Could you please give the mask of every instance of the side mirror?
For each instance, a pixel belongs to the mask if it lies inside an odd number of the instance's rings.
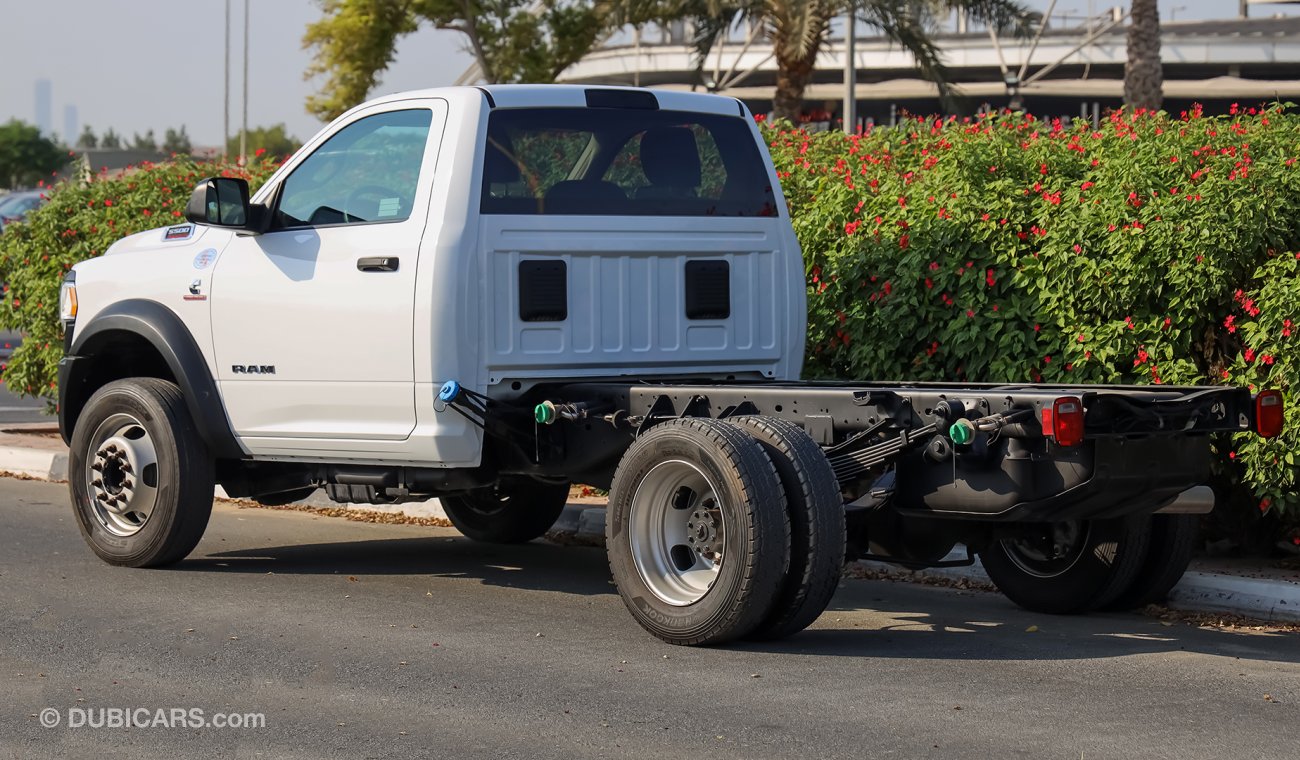
[[[212,177],[202,180],[196,186],[186,207],[185,218],[195,224],[254,231],[250,222],[254,217],[249,200],[250,193],[247,181],[241,178]]]

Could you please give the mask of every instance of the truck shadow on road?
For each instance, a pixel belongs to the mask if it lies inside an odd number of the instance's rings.
[[[439,536],[300,544],[216,552],[184,561],[178,568],[199,571],[297,575],[407,576],[414,575],[441,578],[471,578],[488,585],[562,592],[581,595],[615,594],[603,553],[586,547],[566,547],[540,542],[515,545],[492,545]]]
[[[915,659],[919,660],[1064,661],[1191,652],[1229,658],[1292,664],[1300,662],[1300,634],[1276,630],[1207,628],[1135,613],[1053,616],[1025,612],[995,593],[946,589],[882,580],[846,580],[825,612],[812,628],[788,639],[769,643],[738,643],[726,648],[763,655]],[[608,597],[608,604],[619,606],[602,551],[586,547],[566,547],[540,542],[511,546],[477,544],[461,538],[417,537],[288,545],[217,552],[187,560],[177,567],[185,570],[224,573],[425,576],[436,578],[476,580],[484,585]]]
[[[1300,635],[1284,630],[1200,626],[1181,619],[1166,620],[1145,613],[1099,613],[1071,616],[1037,614],[1020,609],[998,593],[979,591],[959,591],[881,580],[847,580],[815,626],[788,640],[748,647],[754,651],[775,654],[830,655],[928,660],[1055,661],[1083,660],[1142,655],[1172,655],[1191,653],[1246,660],[1295,664],[1300,662]]]

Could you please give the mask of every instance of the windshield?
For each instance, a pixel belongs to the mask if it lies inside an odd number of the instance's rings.
[[[15,194],[0,200],[0,217],[17,218],[41,203],[39,195],[29,194]]]
[[[481,207],[484,214],[723,216],[777,216],[777,208],[765,165],[748,123],[741,117],[688,112],[604,108],[496,109],[489,118]]]

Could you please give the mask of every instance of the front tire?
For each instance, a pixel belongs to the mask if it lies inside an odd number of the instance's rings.
[[[751,634],[770,614],[790,563],[790,531],[785,495],[776,468],[759,443],[736,427],[712,419],[680,419],[662,423],[638,438],[622,457],[612,483],[606,525],[607,551],[612,577],[628,610],[647,631],[666,642],[679,645],[707,645],[727,642]]]
[[[542,536],[555,524],[567,502],[569,491],[569,483],[556,484],[528,479],[503,480],[495,486],[469,492],[459,496],[441,497],[440,502],[450,521],[463,535],[477,542],[504,544],[524,543]]]
[[[1077,614],[1101,608],[1113,601],[1134,582],[1146,556],[1148,534],[1144,519],[1130,518],[1076,521],[1044,525],[1041,533],[994,542],[980,552],[984,569],[1000,591],[1016,604],[1028,610],[1053,614]]]
[[[69,448],[69,485],[72,503],[81,533],[95,554],[110,564],[133,567],[157,567],[177,562],[189,554],[200,540],[208,522],[213,501],[214,463],[192,420],[180,390],[174,383],[152,378],[135,378],[111,382],[92,394],[77,422]]]

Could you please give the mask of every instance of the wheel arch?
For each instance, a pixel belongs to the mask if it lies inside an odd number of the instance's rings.
[[[191,417],[213,456],[217,458],[244,458],[244,453],[232,431],[214,378],[194,337],[179,317],[163,304],[143,299],[129,299],[114,303],[101,311],[85,325],[77,325],[71,348],[59,364],[59,429],[64,442],[70,441],[78,419],[92,394],[107,383],[128,377],[154,377],[175,383],[180,389]]]

